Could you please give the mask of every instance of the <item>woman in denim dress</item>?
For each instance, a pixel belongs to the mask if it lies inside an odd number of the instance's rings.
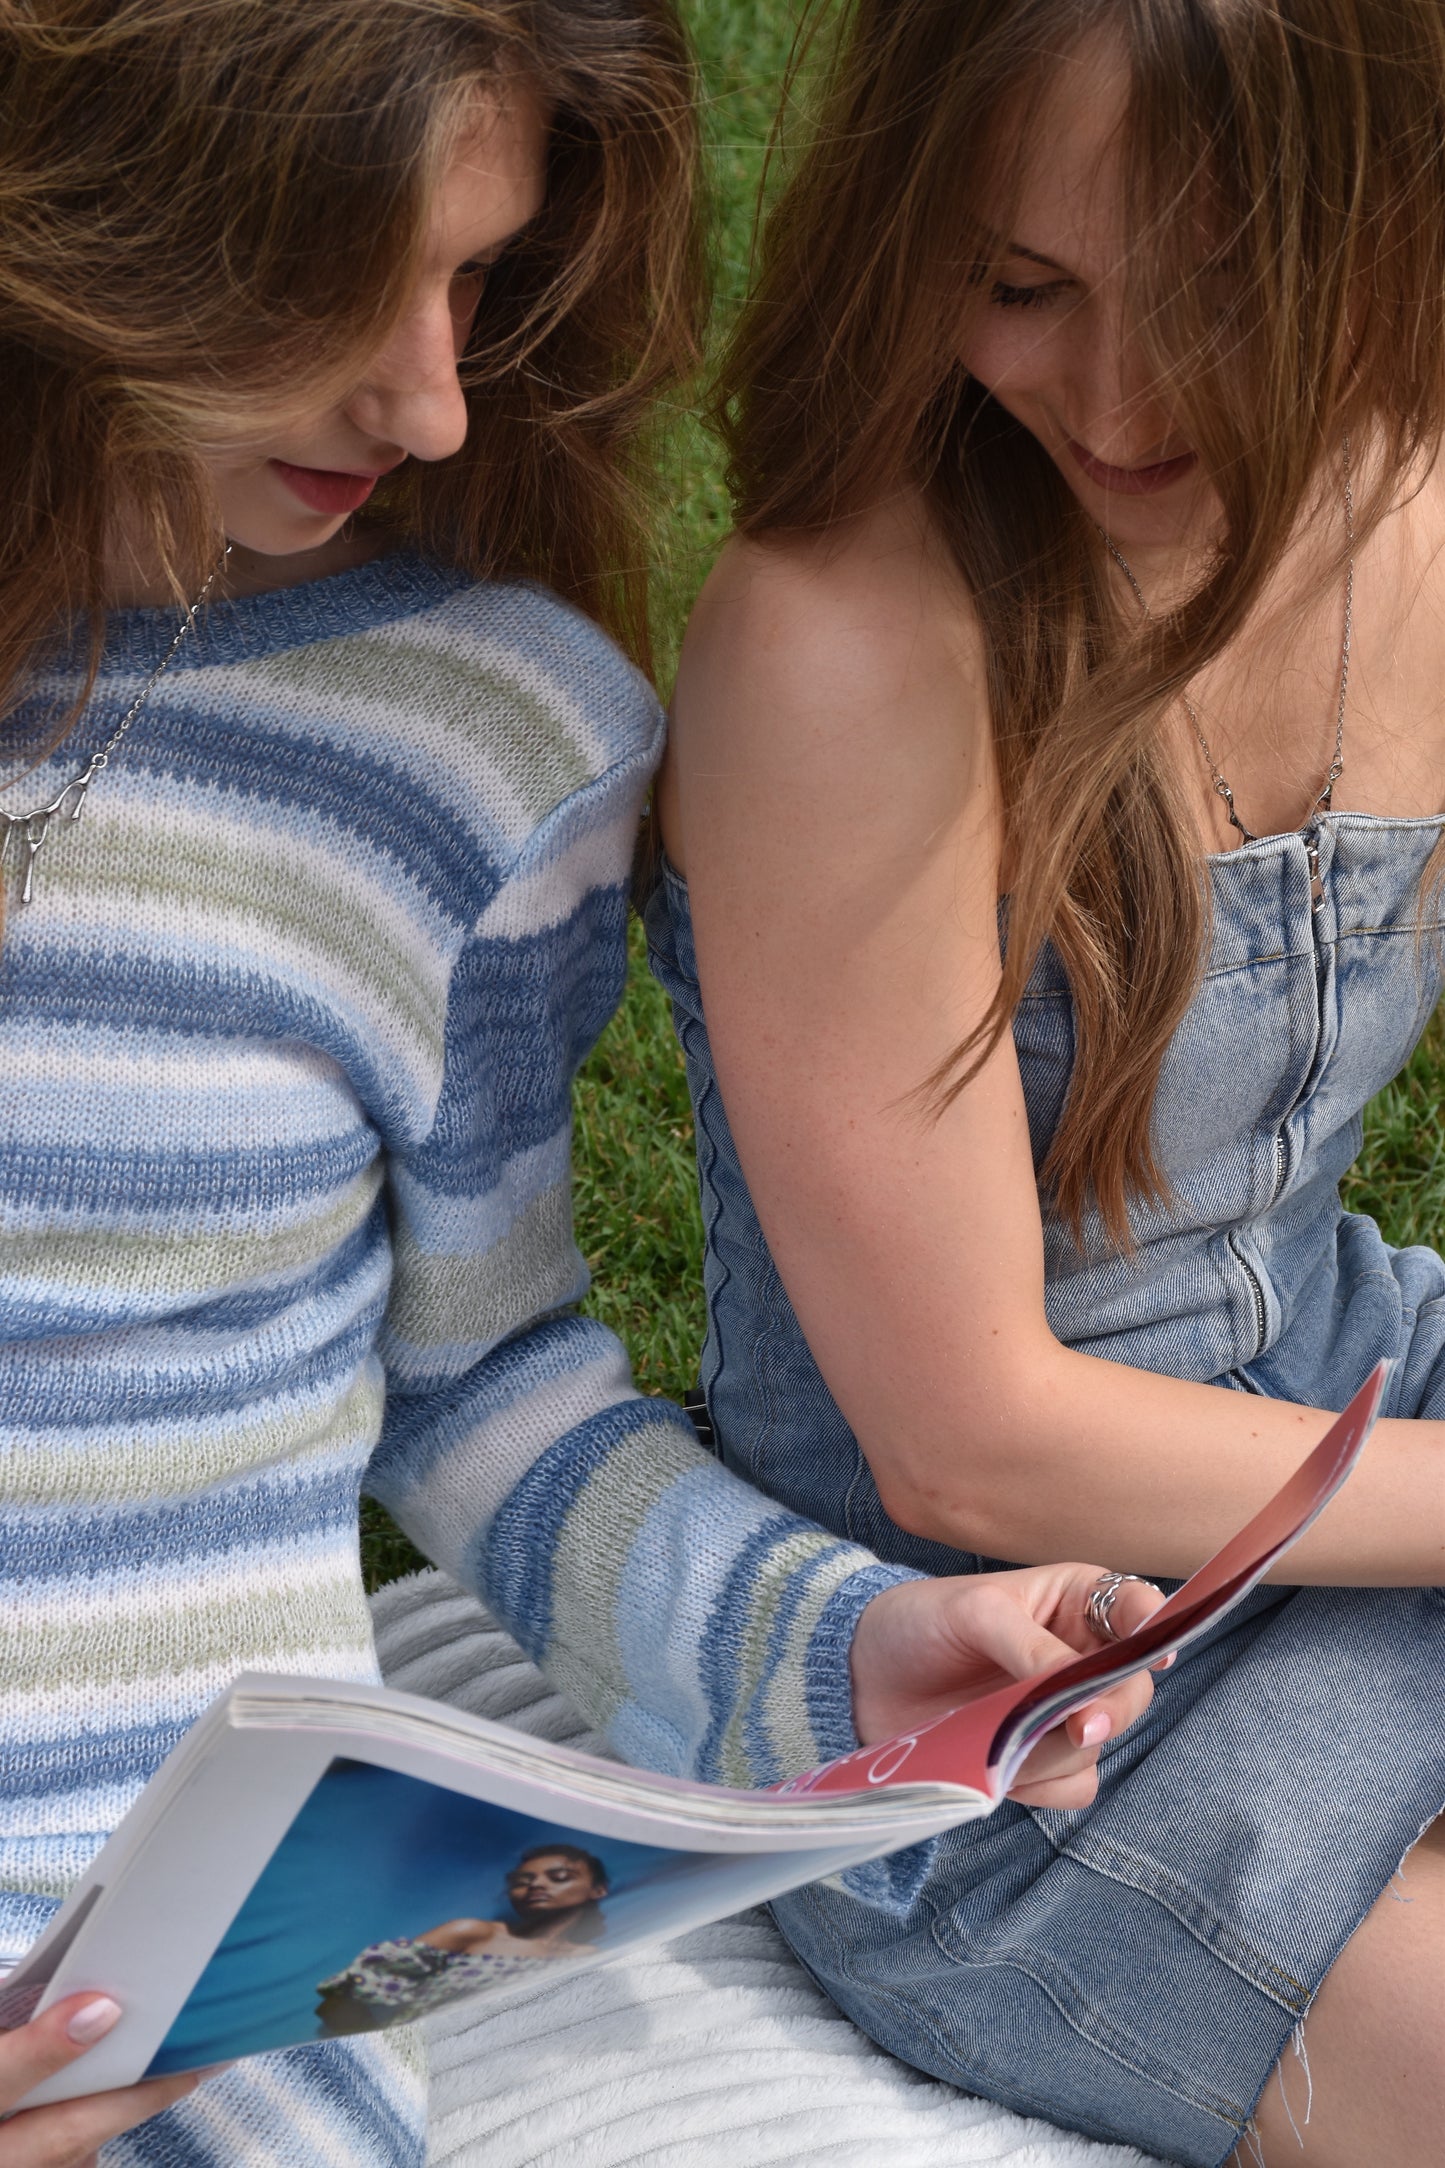
[[[1445,722],[1445,30],[1436,0],[859,1],[831,64],[815,136],[780,201],[726,377],[739,526],[688,633],[659,808],[667,856],[648,904],[653,963],[672,999],[696,1102],[710,1314],[701,1383],[722,1458],[785,1503],[930,1574],[1077,1552],[1150,1577],[1182,1577],[1283,1477],[1381,1356],[1392,1360],[1386,1418],[1349,1489],[1253,1600],[1161,1682],[1148,1717],[1103,1754],[1097,1802],[1078,1812],[1023,1808],[775,1908],[804,1963],[876,2041],[928,2072],[1074,2129],[1208,2168],[1239,2153],[1322,2168],[1435,2159],[1445,2094],[1438,1988],[1445,1923],[1442,1493],[1445,1489],[1445,1263],[1434,1247],[1395,1249],[1339,1200],[1368,1099],[1406,1064],[1440,992]]]

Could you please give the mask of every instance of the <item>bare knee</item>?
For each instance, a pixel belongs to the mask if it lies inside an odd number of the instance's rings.
[[[1245,2137],[1231,2158],[1231,2168],[1357,2168],[1365,2161],[1389,2161],[1392,2168],[1434,2168],[1445,2109],[1445,2029],[1437,2022],[1445,1975],[1445,1820],[1436,1820],[1421,1836],[1326,1978],[1308,2017],[1268,2081]]]
[[[1432,1851],[1445,1853],[1445,1814],[1426,1825],[1416,1849],[1423,1847]]]

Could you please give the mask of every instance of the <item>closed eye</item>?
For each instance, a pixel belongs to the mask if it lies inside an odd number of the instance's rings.
[[[459,337],[469,337],[487,289],[489,278],[498,260],[498,252],[474,259],[460,266],[453,272],[448,291],[448,306]]]
[[[484,283],[487,274],[496,269],[505,257],[515,252],[531,230],[536,227],[541,217],[539,213],[518,226],[514,231],[457,267],[452,275],[453,281]]]
[[[1039,286],[1016,286],[1000,281],[993,285],[990,296],[992,304],[1001,308],[1045,308],[1065,292],[1068,281],[1058,281]]]

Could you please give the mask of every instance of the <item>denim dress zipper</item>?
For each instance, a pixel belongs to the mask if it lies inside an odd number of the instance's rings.
[[[1320,833],[1318,823],[1313,821],[1302,833],[1310,884],[1311,933],[1316,953],[1316,975],[1318,980],[1319,945],[1317,921],[1324,902],[1324,888],[1320,865]],[[1228,1238],[1228,1244],[1246,1278],[1252,1297],[1256,1327],[1256,1347],[1250,1360],[1255,1360],[1264,1349],[1268,1317],[1265,1293],[1259,1277],[1232,1232]],[[1286,1126],[1294,1105],[1285,1112],[1275,1138],[1273,1183],[1265,1208],[1271,1209],[1283,1191],[1288,1173],[1289,1150]]]

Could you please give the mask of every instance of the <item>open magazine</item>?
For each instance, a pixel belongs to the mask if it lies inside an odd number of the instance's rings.
[[[0,2029],[80,1990],[113,1994],[126,2014],[100,2045],[30,2094],[27,2107],[291,2045],[407,2021],[457,1997],[515,1989],[670,1936],[991,1812],[1039,1735],[1097,1694],[1213,1627],[1312,1522],[1344,1480],[1372,1427],[1387,1372],[1382,1364],[1293,1477],[1255,1518],[1130,1637],[971,1702],[920,1731],[873,1746],[763,1793],[734,1791],[652,1775],[549,1744],[398,1691],[312,1679],[244,1676],[216,1700],[164,1763],[26,1960],[0,1983]]]

